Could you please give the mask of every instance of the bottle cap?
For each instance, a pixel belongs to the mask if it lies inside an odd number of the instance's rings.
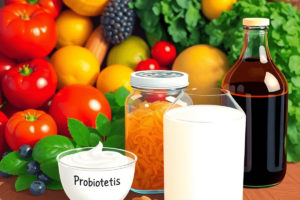
[[[243,21],[243,25],[248,26],[269,26],[270,24],[270,20],[267,18],[244,18]]]
[[[188,74],[187,74],[183,72],[164,70],[146,70],[148,71],[143,71],[133,72],[131,75],[131,83],[130,81],[131,86],[139,88],[152,89],[169,89],[184,88],[188,86],[189,85],[188,78]]]

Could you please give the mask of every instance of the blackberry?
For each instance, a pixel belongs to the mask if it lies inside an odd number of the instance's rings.
[[[133,0],[112,0],[107,4],[101,17],[101,21],[102,31],[104,36],[106,40],[107,41],[113,44],[117,44],[122,42],[123,41],[132,34],[134,28],[135,20],[136,15],[134,10],[128,7],[128,3],[132,1]]]

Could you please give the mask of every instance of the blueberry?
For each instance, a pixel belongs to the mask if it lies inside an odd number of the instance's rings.
[[[2,159],[10,153],[11,152],[5,152],[2,157]]]
[[[4,178],[8,178],[12,176],[13,175],[8,174],[4,172],[0,171],[0,175]]]
[[[33,161],[29,163],[28,162],[27,168],[27,172],[32,175],[36,175],[41,171],[40,168],[40,164],[38,162],[34,161]]]
[[[41,171],[37,176],[37,180],[40,181],[42,181],[46,186],[51,180],[51,178],[49,177]]]
[[[24,158],[28,158],[32,156],[32,148],[28,145],[24,145],[22,146],[21,146],[19,150],[20,156]]]
[[[34,181],[30,186],[30,190],[33,195],[38,196],[43,194],[44,193],[46,188],[44,183],[41,181]]]

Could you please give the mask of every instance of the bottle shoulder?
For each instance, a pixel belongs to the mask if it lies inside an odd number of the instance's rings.
[[[275,64],[272,60],[267,60],[269,61],[262,64],[258,58],[252,58],[250,59],[242,60],[238,60],[232,68],[231,68],[223,79],[222,88],[230,90],[231,93],[241,94],[262,95],[275,95],[284,94],[288,92],[288,85],[285,77],[281,71],[277,68]]]

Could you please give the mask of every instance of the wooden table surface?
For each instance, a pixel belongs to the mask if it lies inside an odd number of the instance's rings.
[[[296,164],[288,164],[287,173],[285,178],[281,184],[277,186],[269,188],[263,189],[244,189],[244,196],[243,200],[300,200],[300,163]],[[0,200],[54,200],[68,200],[68,198],[63,191],[55,191],[47,190],[43,195],[39,196],[33,196],[29,190],[24,191],[20,192],[16,192],[14,188],[14,184],[16,177],[12,177],[7,179],[0,177]],[[124,200],[131,200],[135,197],[141,197],[142,195],[130,192],[128,196]],[[152,199],[164,200],[163,193],[158,195],[146,195]],[[227,200],[226,198],[221,200]]]

